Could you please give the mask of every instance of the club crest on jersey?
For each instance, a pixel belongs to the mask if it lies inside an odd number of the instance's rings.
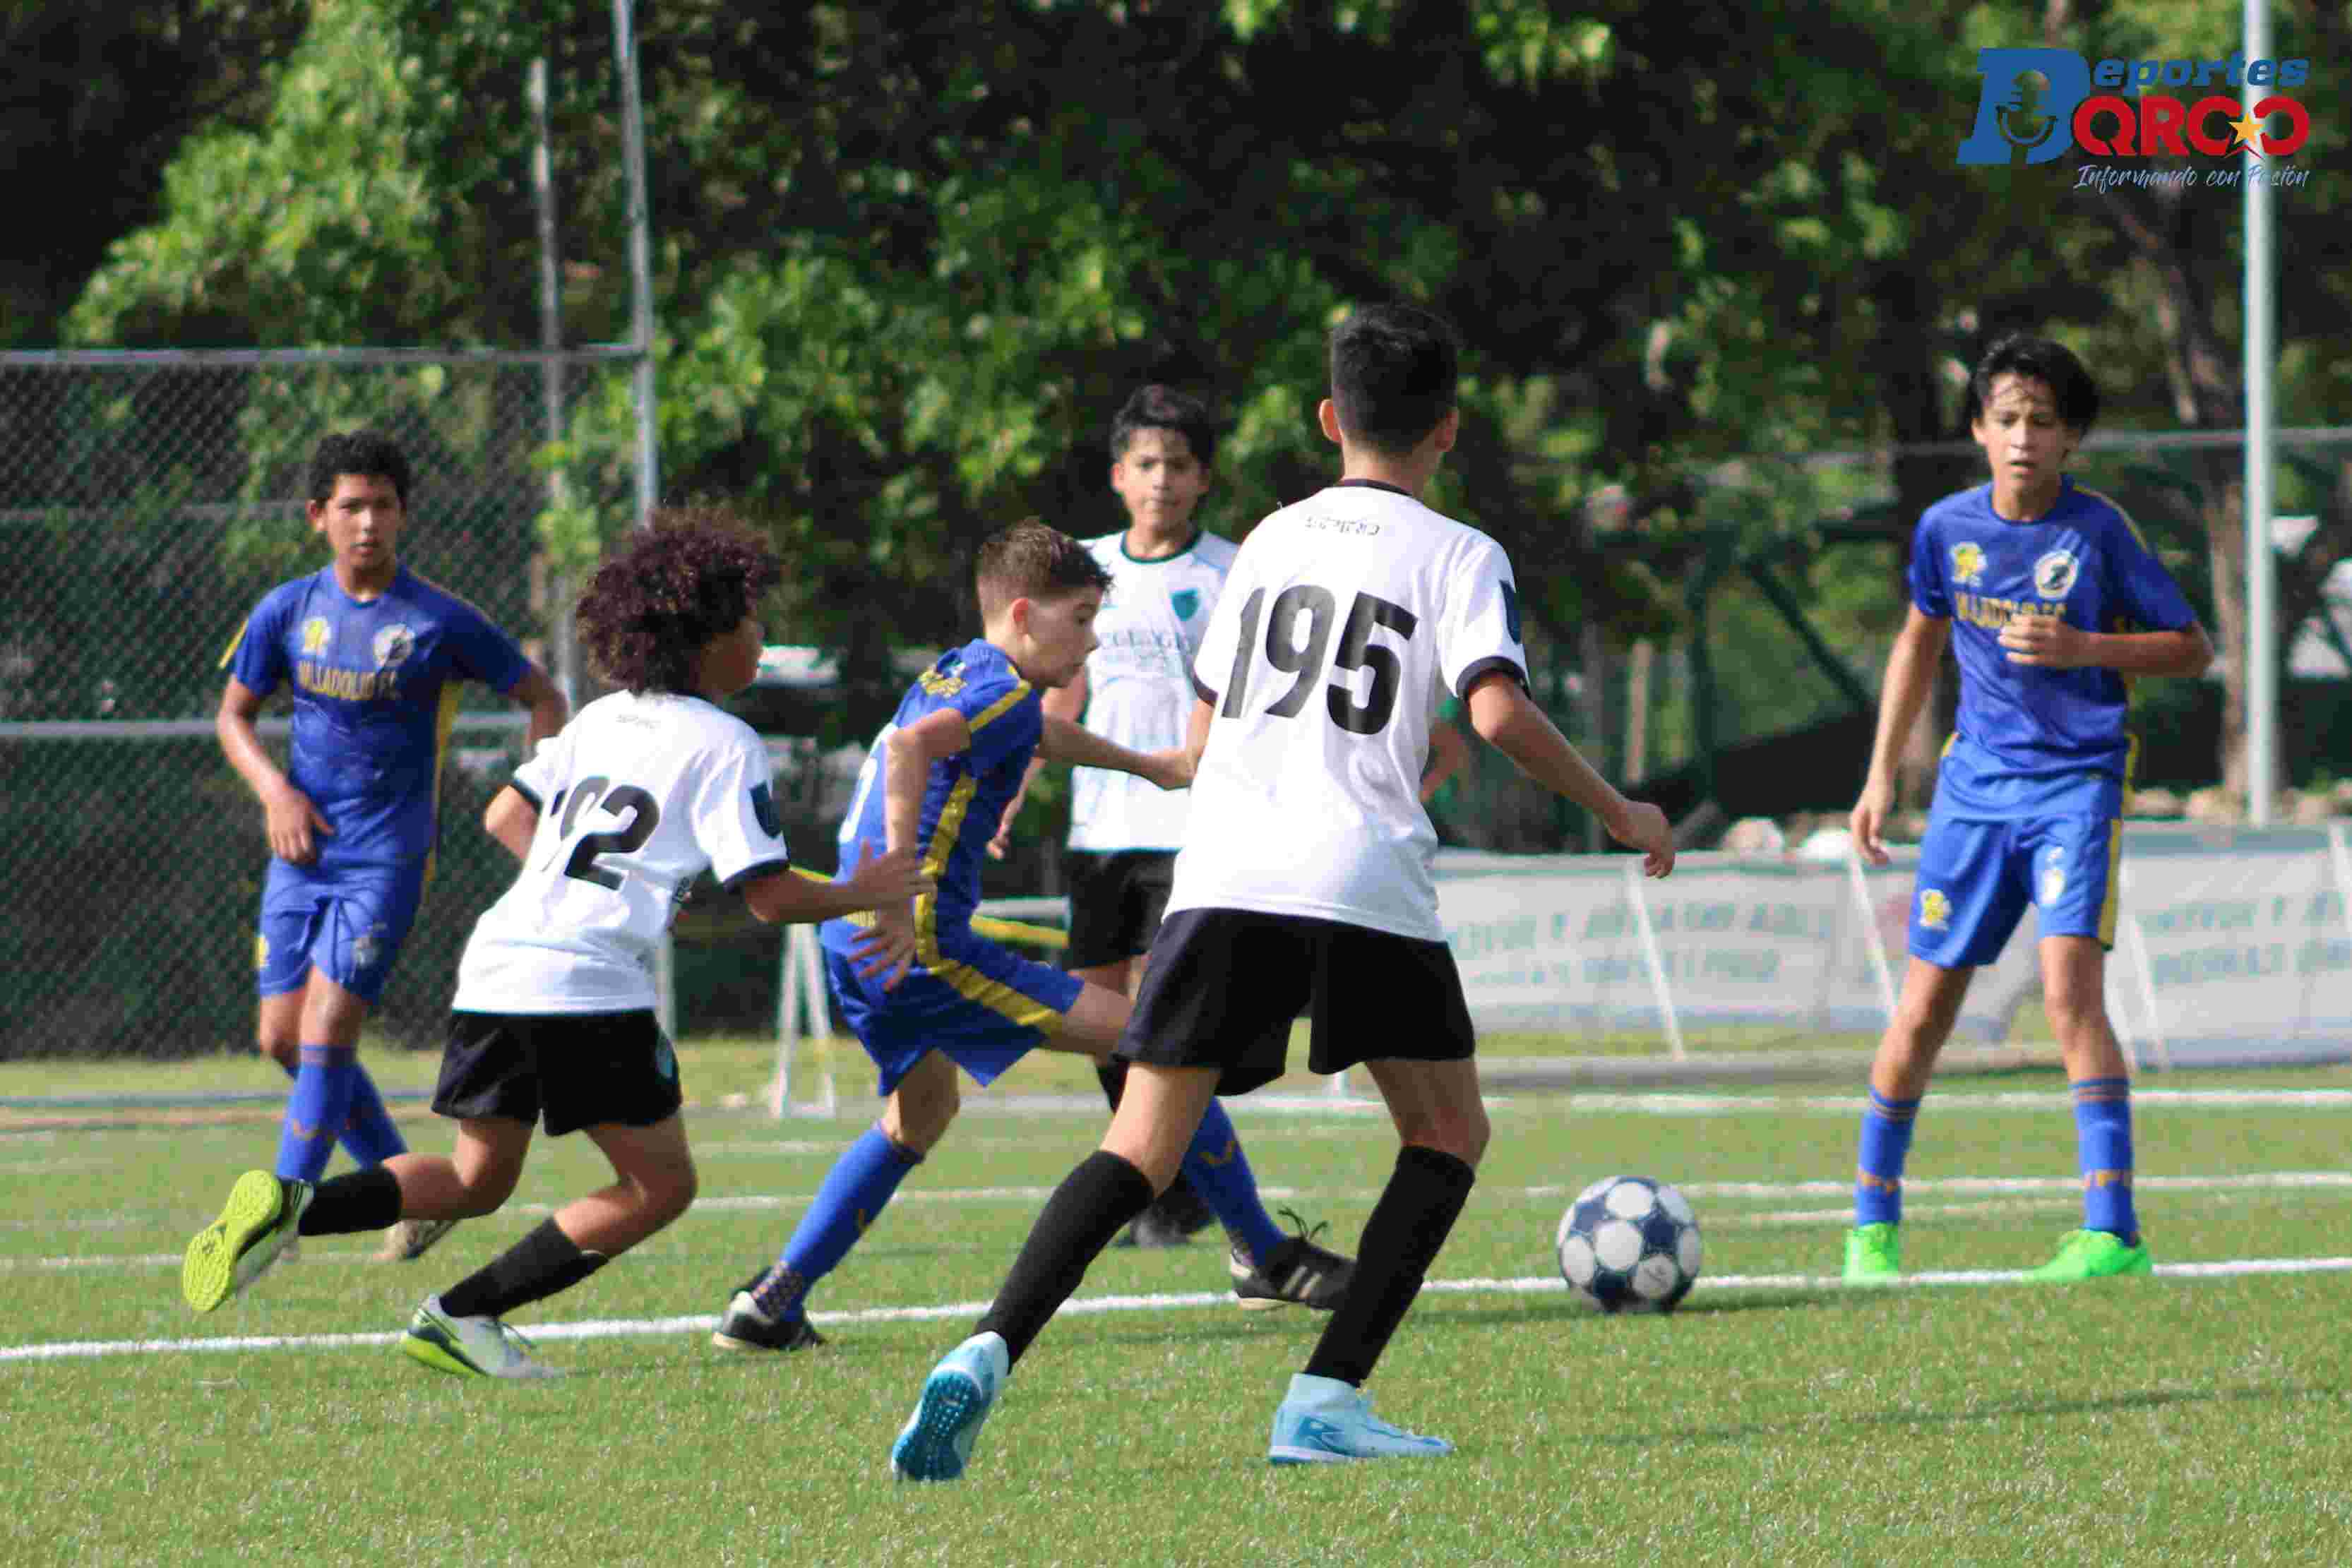
[[[301,653],[306,656],[320,654],[328,650],[331,638],[331,624],[325,617],[311,617],[305,621],[301,628]]]
[[[2032,571],[2036,595],[2045,601],[2064,600],[2077,580],[2079,567],[2075,557],[2069,551],[2059,549],[2046,553],[2036,561]]]
[[[375,633],[373,643],[373,653],[379,669],[394,667],[404,662],[414,652],[415,639],[412,630],[403,623],[394,623],[382,628]]]
[[[1189,621],[1199,608],[1200,597],[1197,590],[1184,589],[1171,593],[1171,602],[1180,619]]]
[[[1918,918],[1920,926],[1925,930],[1942,931],[1948,928],[1951,913],[1949,899],[1943,892],[1934,889],[1921,889],[1918,897]]]
[[[1949,552],[1955,586],[1972,587],[1980,586],[1987,561],[1982,547],[1975,542],[1962,542],[1953,546]]]

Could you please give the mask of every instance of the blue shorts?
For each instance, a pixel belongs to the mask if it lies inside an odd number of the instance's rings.
[[[272,857],[265,878],[256,953],[258,995],[267,998],[300,989],[313,967],[372,1006],[378,1000],[421,904],[425,879],[424,861],[404,867],[361,866],[327,870],[298,865]]]
[[[2037,907],[2040,936],[2091,936],[2111,948],[2116,928],[2121,820],[2105,817],[2054,817],[2005,822],[1931,817],[1921,849],[1908,930],[1910,955],[1948,969],[1988,965],[1999,956],[2030,903]]]
[[[879,1093],[886,1097],[928,1051],[940,1050],[985,1086],[1046,1039],[1047,1029],[1073,1008],[1085,984],[1066,971],[1024,957],[967,932],[940,938],[939,962],[911,965],[894,990],[883,991],[880,976],[866,979],[835,942],[855,929],[836,923],[825,926],[824,956],[831,993],[879,1072]]]

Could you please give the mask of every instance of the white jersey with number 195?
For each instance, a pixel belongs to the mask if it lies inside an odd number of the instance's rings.
[[[1423,940],[1444,938],[1428,863],[1437,841],[1417,795],[1441,689],[1459,695],[1489,671],[1526,681],[1516,587],[1506,552],[1485,534],[1435,512],[1399,488],[1369,481],[1345,481],[1268,517],[1243,542],[1194,664],[1197,694],[1215,708],[1167,910],[1231,908],[1324,918]]]
[[[478,920],[460,962],[455,1009],[501,1014],[597,1013],[652,1008],[656,1002],[654,962],[662,935],[693,880],[709,868],[727,888],[788,867],[772,798],[771,765],[764,745],[745,723],[698,696],[623,692],[593,701],[517,770],[510,782],[541,813],[528,856],[515,882]]]

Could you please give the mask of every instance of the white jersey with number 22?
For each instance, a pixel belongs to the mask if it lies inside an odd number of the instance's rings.
[[[540,821],[516,882],[479,918],[460,962],[455,1009],[501,1014],[560,1014],[628,1011],[655,1006],[655,954],[677,904],[695,878],[708,868],[730,889],[789,865],[772,795],[772,768],[763,742],[744,722],[696,695],[620,693],[593,701],[517,770],[509,785],[537,807]]]

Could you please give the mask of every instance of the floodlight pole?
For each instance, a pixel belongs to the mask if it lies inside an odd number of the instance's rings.
[[[563,346],[558,222],[551,163],[551,97],[548,59],[543,56],[532,59],[527,79],[527,94],[534,119],[535,144],[532,170],[539,246],[539,287],[541,348],[550,353],[541,365],[542,419],[545,439],[551,445],[562,442],[565,433],[563,362],[556,356]],[[569,574],[558,569],[546,586],[551,608],[550,625],[555,679],[569,706],[576,708],[579,699],[579,660],[576,631],[571,612]],[[551,465],[546,480],[549,506],[561,511],[568,497],[567,478],[561,465]]]
[[[2271,186],[2262,178],[2263,161],[2251,145],[2242,159],[2243,187],[2243,383],[2245,438],[2242,503],[2246,546],[2244,671],[2247,820],[2257,827],[2271,822],[2276,789],[2277,667],[2273,556],[2272,544],[2274,334],[2273,214]],[[2269,0],[2243,0],[2243,51],[2249,64],[2271,57]],[[2243,90],[2247,115],[2270,89],[2248,80]]]
[[[629,248],[632,280],[632,341],[636,356],[632,386],[637,439],[636,482],[636,526],[649,527],[659,492],[654,354],[655,322],[651,275],[649,214],[638,69],[633,23],[634,0],[614,0],[614,50],[620,82],[624,159],[629,205]]]

